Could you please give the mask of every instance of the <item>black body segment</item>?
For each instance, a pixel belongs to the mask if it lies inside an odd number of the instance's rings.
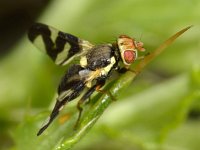
[[[84,70],[84,68],[83,68],[79,65],[73,64],[75,65],[73,65],[68,69],[66,73],[61,80],[60,84],[58,88],[58,92],[59,96],[62,92],[72,89],[73,89],[74,86],[78,84],[82,84],[84,81],[80,75],[79,76],[79,71]]]
[[[83,69],[80,65],[75,65],[71,66],[61,81],[60,86],[59,84],[58,92],[59,96],[58,97],[55,105],[46,124],[40,129],[37,135],[43,134],[42,133],[51,123],[59,113],[67,102],[69,102],[74,99],[78,97],[85,87],[85,83],[84,80],[81,79],[79,75],[79,71]]]
[[[96,70],[97,69],[106,67],[107,65],[111,63],[111,60],[110,60],[113,54],[112,55],[112,51],[113,51],[111,46],[107,44],[103,44],[105,45],[98,45],[94,47],[86,54],[87,62],[87,67],[92,70]]]

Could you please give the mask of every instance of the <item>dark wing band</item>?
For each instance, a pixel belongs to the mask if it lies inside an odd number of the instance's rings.
[[[82,55],[82,54],[87,52],[87,50],[93,47],[93,45],[87,41],[79,39],[79,38],[73,35],[59,31],[56,29],[46,25],[40,23],[36,23],[29,29],[28,36],[29,40],[35,44],[40,50],[48,54],[53,61],[58,65],[64,65],[68,63],[76,57]]]

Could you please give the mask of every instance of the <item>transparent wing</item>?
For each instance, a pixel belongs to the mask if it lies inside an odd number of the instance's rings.
[[[39,23],[35,23],[29,30],[28,33],[28,37],[31,42],[39,49],[45,53],[47,53],[52,60],[58,65],[65,65],[72,61],[75,58],[84,55],[90,49],[94,46],[94,45],[89,42],[85,40],[83,40],[73,35],[59,31],[56,29],[47,25]]]

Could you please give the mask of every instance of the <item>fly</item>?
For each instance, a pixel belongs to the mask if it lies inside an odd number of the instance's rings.
[[[138,59],[138,51],[144,52],[143,43],[136,40],[126,35],[120,35],[114,43],[95,45],[85,40],[79,38],[71,34],[62,32],[54,28],[44,24],[39,23],[35,23],[30,29],[28,33],[28,37],[31,42],[42,51],[46,53],[56,64],[62,66],[71,63],[71,66],[67,70],[60,83],[58,89],[58,96],[54,107],[50,115],[48,122],[41,128],[37,134],[39,136],[52,122],[54,120],[65,105],[79,96],[84,90],[84,89],[88,89],[83,95],[77,103],[77,107],[79,111],[78,122],[81,116],[83,108],[80,106],[96,91],[102,92],[101,88],[105,85],[107,78],[112,75],[112,71],[116,71],[120,73],[123,73],[129,70],[129,66]],[[72,62],[77,59],[80,61],[77,63],[73,63]],[[109,92],[105,92],[109,95],[112,96]],[[119,65],[121,61],[123,65]]]

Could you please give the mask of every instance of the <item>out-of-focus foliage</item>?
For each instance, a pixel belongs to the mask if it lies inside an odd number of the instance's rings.
[[[104,113],[93,128],[73,149],[123,149],[127,150],[132,149],[153,150],[157,149],[168,150],[198,150],[200,146],[200,127],[200,62],[199,58],[200,54],[200,43],[199,39],[200,35],[200,25],[199,21],[200,15],[200,2],[196,0],[175,1],[169,0],[157,1],[159,0],[126,0],[122,1],[110,0],[81,0],[77,1],[71,0],[53,0],[40,16],[39,21],[55,27],[60,30],[68,32],[95,43],[113,42],[119,34],[127,34],[143,41],[148,52],[151,52],[170,36],[179,30],[189,25],[194,25],[194,27],[177,40],[163,54],[158,57],[142,72],[138,75],[136,80],[121,94],[117,96],[117,101],[112,103]],[[77,116],[76,108],[73,103],[67,106],[62,115],[69,114],[72,119],[61,125],[57,119],[39,138],[35,135],[44,120],[50,112],[46,112],[50,103],[54,103],[56,88],[63,73],[67,67],[56,67],[47,57],[42,54],[28,41],[26,35],[24,38],[13,48],[13,52],[5,58],[1,59],[0,66],[0,148],[4,149],[10,147],[15,150],[23,150],[30,149],[34,150],[55,149],[62,140],[62,136],[68,137],[75,132],[72,128]],[[86,114],[89,113],[90,107],[95,107],[94,100],[92,103],[86,106]]]

